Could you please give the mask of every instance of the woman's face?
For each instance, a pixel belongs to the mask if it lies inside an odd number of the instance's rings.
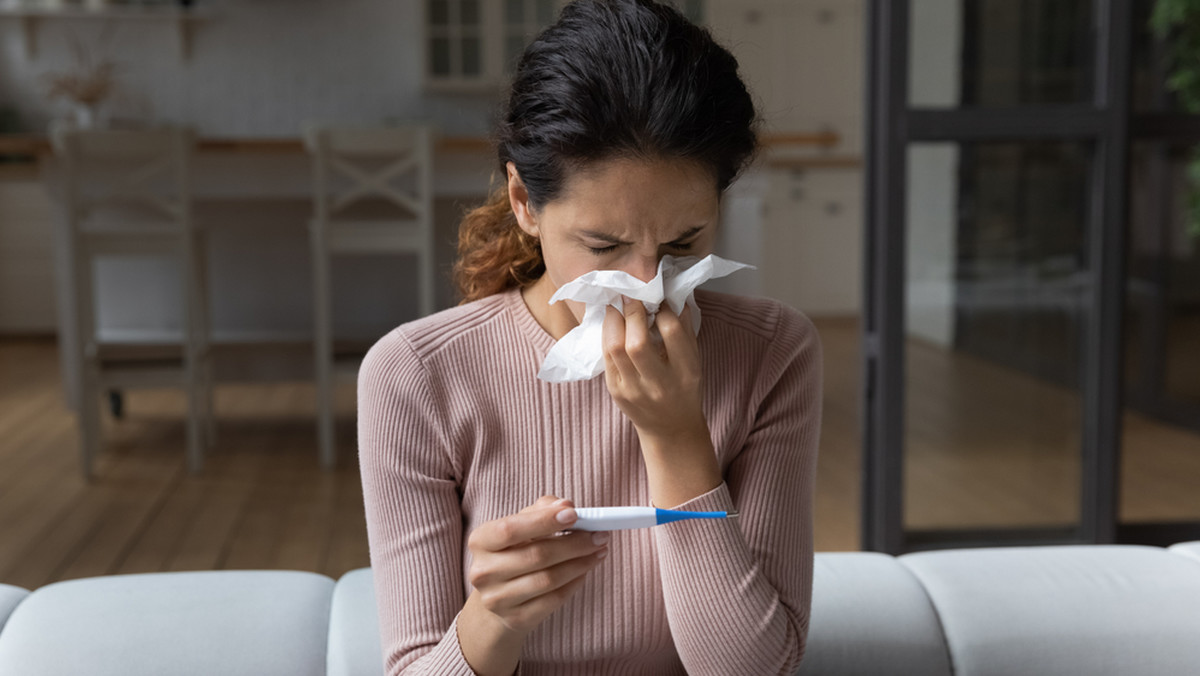
[[[508,163],[509,193],[513,209],[522,230],[539,239],[547,271],[538,284],[548,294],[584,273],[596,270],[621,270],[645,282],[657,275],[658,261],[665,255],[702,257],[712,252],[719,215],[719,195],[711,172],[699,164],[683,160],[614,159],[597,163],[569,175],[560,196],[536,211],[529,208],[528,197],[513,164]],[[582,318],[583,305],[568,304],[577,321]]]

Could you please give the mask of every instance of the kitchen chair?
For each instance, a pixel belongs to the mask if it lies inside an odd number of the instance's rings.
[[[203,447],[212,440],[212,379],[209,359],[207,298],[203,244],[192,218],[189,172],[193,145],[192,133],[184,129],[120,130],[87,130],[59,128],[51,134],[55,150],[62,160],[68,266],[75,337],[66,348],[74,350],[80,378],[79,402],[80,456],[84,477],[91,479],[93,462],[102,442],[100,401],[105,392],[145,387],[181,387],[187,395],[186,450],[188,470],[198,473],[203,463]],[[127,259],[170,259],[179,270],[180,327],[133,332],[119,340],[101,334],[96,303],[99,260]]]
[[[415,258],[418,283],[415,291],[419,313],[423,316],[434,312],[434,255],[432,190],[432,129],[422,125],[375,127],[311,126],[305,129],[304,138],[313,166],[314,214],[310,226],[314,289],[314,348],[317,401],[319,460],[323,468],[332,468],[336,462],[333,397],[336,378],[354,379],[366,347],[334,344],[331,288],[331,262],[333,256],[409,255]]]

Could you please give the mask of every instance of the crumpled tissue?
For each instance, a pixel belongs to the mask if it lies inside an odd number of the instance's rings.
[[[611,305],[623,313],[622,296],[642,302],[647,308],[649,325],[653,326],[655,314],[664,302],[677,314],[683,311],[685,305],[691,308],[691,320],[695,331],[699,332],[701,316],[694,299],[694,289],[705,282],[753,266],[709,255],[704,258],[664,256],[660,261],[656,277],[646,283],[623,271],[606,270],[589,272],[561,286],[549,300],[550,305],[563,300],[574,300],[585,304],[585,312],[580,324],[562,337],[551,349],[542,364],[538,377],[549,382],[566,382],[591,379],[604,371],[602,332],[607,307]]]

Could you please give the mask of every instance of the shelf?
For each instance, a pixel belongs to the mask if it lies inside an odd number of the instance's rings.
[[[37,57],[37,43],[38,23],[47,20],[153,21],[173,23],[177,29],[180,59],[187,61],[191,54],[194,26],[207,17],[193,9],[164,4],[160,6],[150,5],[142,6],[116,5],[92,10],[81,6],[71,6],[58,9],[35,7],[22,7],[0,6],[0,20],[11,19],[21,23],[26,58],[31,60]]]

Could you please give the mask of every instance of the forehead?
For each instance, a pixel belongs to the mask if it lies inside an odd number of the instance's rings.
[[[613,233],[648,229],[673,231],[703,225],[715,218],[719,203],[719,194],[711,171],[696,162],[674,159],[645,160],[621,158],[592,163],[569,173],[560,197],[545,206],[546,216],[559,215],[569,220],[569,225],[592,229],[600,228]]]

